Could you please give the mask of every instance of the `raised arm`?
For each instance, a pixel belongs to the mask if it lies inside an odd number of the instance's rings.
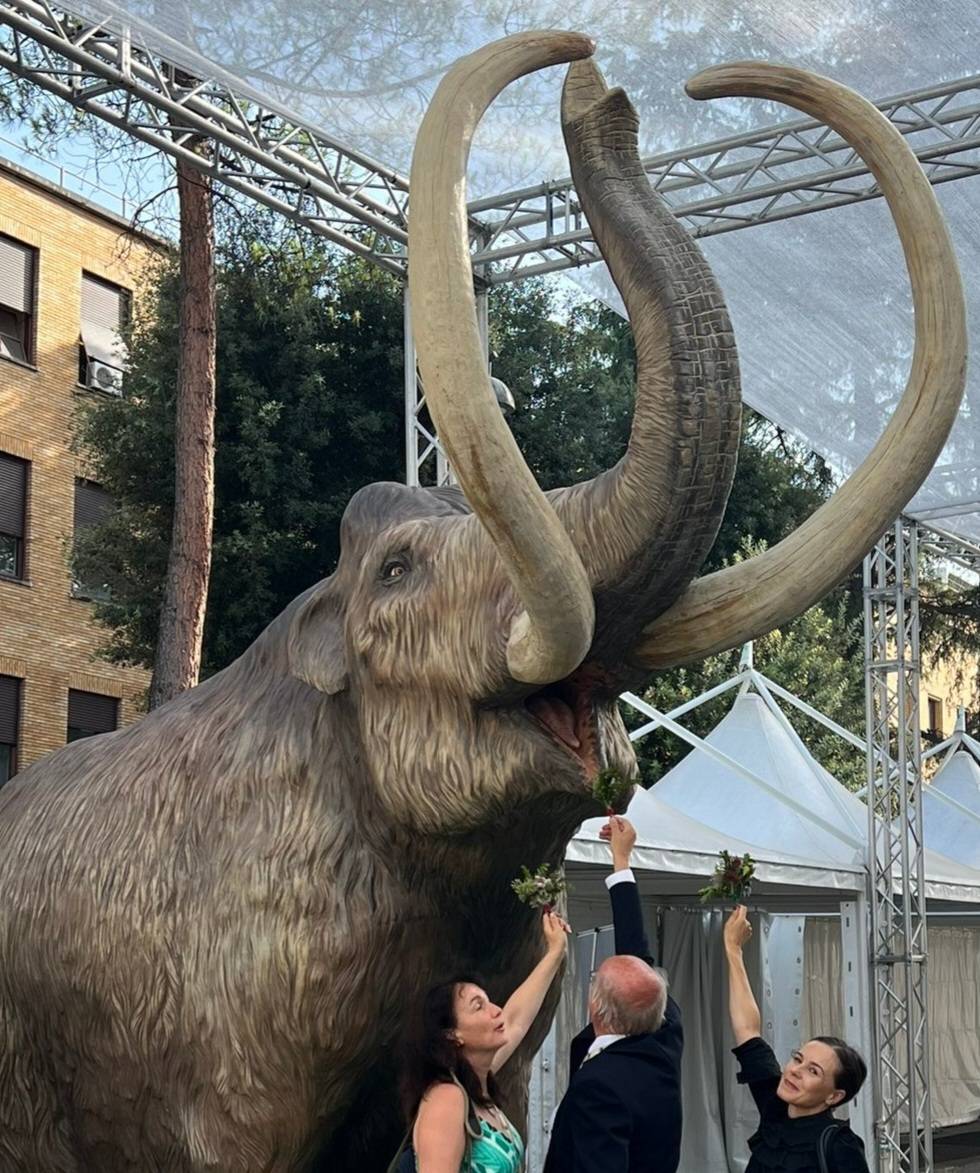
[[[613,871],[606,880],[613,912],[615,953],[637,956],[652,966],[653,962],[644,926],[640,900],[634,875],[630,866],[632,852],[637,837],[635,829],[627,819],[614,814],[600,831],[600,837],[611,845]]]
[[[514,992],[503,1007],[506,1043],[496,1052],[491,1069],[495,1074],[505,1064],[523,1040],[539,1011],[564,957],[569,926],[560,916],[552,912],[544,912],[542,919],[542,928],[547,945],[545,954],[526,979]]]
[[[748,979],[743,956],[743,947],[750,938],[752,931],[746,908],[740,904],[729,916],[724,927],[724,940],[729,976],[729,1012],[736,1046],[761,1035],[761,1016]]]

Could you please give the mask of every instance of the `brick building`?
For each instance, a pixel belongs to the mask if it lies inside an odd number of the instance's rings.
[[[138,716],[149,677],[143,670],[119,668],[96,657],[104,635],[92,621],[90,600],[100,587],[73,582],[68,564],[74,528],[92,522],[111,504],[70,448],[72,415],[79,396],[119,393],[123,361],[116,331],[125,319],[137,274],[153,255],[155,241],[129,230],[126,222],[15,166],[0,161],[0,781],[70,740],[123,725]]]

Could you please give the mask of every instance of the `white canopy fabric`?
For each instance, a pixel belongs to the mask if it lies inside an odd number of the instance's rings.
[[[694,0],[609,5],[593,0],[510,0],[473,6],[457,0],[362,0],[289,0],[73,0],[66,6],[84,16],[130,26],[135,44],[143,42],[200,77],[217,75],[381,162],[406,174],[417,128],[438,80],[456,57],[499,36],[530,28],[563,27],[587,31],[598,40],[597,60],[610,83],[625,86],[641,116],[641,150],[652,155],[798,118],[785,108],[744,100],[697,103],[685,98],[682,85],[691,74],[713,64],[750,58],[794,63],[832,76],[877,99],[975,74],[980,10],[971,0],[950,0],[940,8],[907,0]],[[704,246],[731,307],[741,354],[746,401],[846,473],[868,452],[896,401],[909,366],[912,335],[910,299],[897,241],[880,200],[709,238]],[[477,136],[471,162],[471,196],[487,196],[568,174],[558,122],[561,68],[518,82],[494,105]],[[973,365],[965,407],[948,446],[909,511],[980,540],[980,376]],[[967,283],[972,335],[980,324],[980,217],[976,178],[939,188]],[[574,274],[581,286],[615,303],[617,298],[598,267]]]
[[[760,695],[748,692],[739,695],[728,714],[704,740],[758,776],[754,779],[718,761],[696,747],[655,785],[654,793],[671,807],[728,836],[756,839],[790,854],[826,861],[827,866],[861,867],[867,840],[867,812],[864,803],[833,778],[791,737],[788,720],[777,718]],[[980,872],[926,847],[926,892],[930,899],[980,904]]]
[[[815,902],[826,905],[825,894],[835,908],[841,894],[864,889],[863,867],[836,860],[822,862],[774,847],[771,841],[767,846],[743,840],[680,811],[659,796],[659,785],[652,791],[637,790],[626,814],[637,829],[637,845],[634,851],[635,869],[642,894],[665,900],[688,900],[704,887],[717,866],[721,849],[737,854],[749,853],[757,864],[753,890],[754,900],[776,908],[788,903],[797,911]],[[598,818],[584,822],[566,851],[566,866],[571,892],[583,895],[590,889],[604,906],[606,894],[594,884],[594,866],[608,871],[609,847],[599,839],[599,831],[605,820]]]
[[[952,859],[973,868],[980,868],[980,763],[972,753],[965,749],[959,749],[948,757],[929,785],[923,788],[923,817],[925,842]]]

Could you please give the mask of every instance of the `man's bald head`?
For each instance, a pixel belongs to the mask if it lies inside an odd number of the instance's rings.
[[[668,989],[666,975],[633,956],[613,956],[602,963],[593,978],[590,990],[590,1019],[597,1035],[604,1034],[634,1035],[654,1032],[660,1029],[664,1019]]]

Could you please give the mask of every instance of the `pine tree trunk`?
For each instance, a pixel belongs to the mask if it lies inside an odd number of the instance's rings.
[[[151,710],[198,682],[211,560],[214,496],[215,372],[216,322],[213,207],[211,179],[182,161],[177,162],[177,177],[180,217],[179,349],[176,401],[175,450],[175,496],[172,538],[149,701]]]

